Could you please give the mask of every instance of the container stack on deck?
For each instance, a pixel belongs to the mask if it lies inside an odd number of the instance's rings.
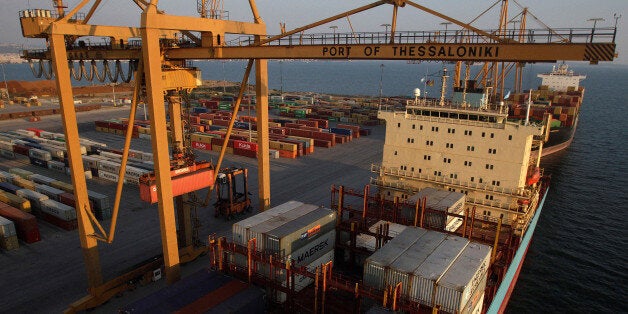
[[[294,267],[305,267],[311,271],[323,264],[334,260],[334,249],[336,212],[329,209],[294,201],[291,201],[283,204],[234,224],[232,232],[234,243],[246,246],[251,239],[255,239],[255,251],[274,256],[283,261],[291,260]],[[258,273],[281,287],[286,287],[287,278],[284,270],[270,270],[266,264],[257,265]],[[312,278],[297,276],[295,280],[295,291],[299,291],[313,282]],[[269,289],[268,293],[274,301],[281,303],[286,302],[286,293]],[[234,253],[233,261],[237,267],[247,268],[247,256]]]
[[[571,88],[567,91],[550,91],[547,86],[540,86],[539,90],[533,90],[531,94],[532,100],[530,111],[530,118],[540,121],[544,119],[545,114],[551,115],[552,119],[552,127],[571,127],[574,123],[579,109],[582,103],[584,87],[581,87],[577,90]],[[509,109],[509,117],[519,119],[524,119],[527,111],[526,107],[530,97],[530,93],[524,93],[520,94],[513,94],[509,100],[512,104]]]
[[[464,238],[415,227],[407,227],[402,232],[365,260],[363,281],[365,285],[379,290],[383,290],[390,286],[394,287],[398,284],[402,283],[401,292],[405,298],[431,307],[439,305],[441,310],[452,313],[478,313],[482,308],[484,293],[487,282],[487,271],[489,266],[491,250],[490,246],[471,242]]]

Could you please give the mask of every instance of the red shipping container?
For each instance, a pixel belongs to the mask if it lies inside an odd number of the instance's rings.
[[[172,181],[172,195],[176,196],[206,188],[214,184],[214,170],[207,164],[192,166],[174,170],[171,171]],[[158,201],[157,193],[156,180],[155,176],[151,173],[140,177],[140,198],[144,201],[154,204]]]
[[[242,150],[246,150],[250,151],[257,152],[258,148],[258,147],[257,143],[252,143],[247,141],[235,140],[234,141],[234,150],[237,149]]]
[[[304,125],[296,123],[292,123],[286,122],[284,126],[287,128],[290,128],[299,129],[303,127],[304,127]]]
[[[211,150],[211,145],[209,144],[200,142],[192,141],[192,147],[196,149],[205,150]]]
[[[257,152],[255,151],[237,148],[234,147],[234,154],[251,158],[256,158],[257,156]]]
[[[18,238],[27,243],[32,243],[37,242],[41,240],[41,238],[36,218],[32,215],[24,212],[18,209],[8,205],[0,202],[0,216],[10,220],[14,223],[16,230]]]
[[[330,148],[331,146],[331,142],[326,140],[314,139],[314,146],[319,147]]]
[[[45,130],[43,130],[35,128],[27,128],[26,130],[34,132],[37,137],[40,137],[41,132]]]
[[[295,152],[283,150],[278,150],[280,158],[291,158],[293,159],[297,157],[297,154],[295,150]]]
[[[198,114],[199,119],[210,120],[214,119],[215,115],[216,114],[206,113],[199,113],[199,116]]]
[[[286,133],[286,129],[282,128],[274,127],[269,127],[269,133],[274,134],[278,134],[285,135]]]
[[[13,152],[17,154],[28,156],[29,154],[29,149],[31,149],[27,146],[18,144],[13,144]]]
[[[77,221],[76,219],[68,221],[66,221],[55,216],[45,213],[42,212],[42,218],[46,221],[65,230],[71,231],[77,229],[78,225]]]

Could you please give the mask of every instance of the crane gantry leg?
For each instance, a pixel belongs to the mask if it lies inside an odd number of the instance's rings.
[[[161,71],[162,57],[159,42],[159,30],[152,27],[159,18],[155,4],[151,2],[141,16],[142,55],[144,64],[147,98],[150,110],[151,139],[155,168],[157,192],[159,201],[158,206],[165,272],[168,283],[174,283],[180,279],[180,269],[176,229],[169,156],[164,100]]]
[[[94,228],[85,210],[90,210],[84,169],[82,161],[76,115],[68,65],[65,39],[63,34],[50,34],[51,53],[53,70],[56,77],[56,84],[62,116],[66,146],[74,191],[76,203],[79,236],[88,278],[88,287],[90,291],[103,283],[96,238],[89,236],[94,234]]]
[[[256,78],[256,114],[257,118],[258,168],[258,180],[259,202],[260,212],[270,208],[270,170],[268,116],[268,76],[267,65],[268,61],[264,59],[257,59],[255,62]]]

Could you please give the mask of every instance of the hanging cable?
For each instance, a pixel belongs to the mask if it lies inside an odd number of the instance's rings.
[[[70,60],[69,59],[68,64],[70,74],[74,80],[79,81],[82,79],[83,75],[83,73],[80,68],[80,64],[79,66],[79,70],[78,71],[76,70],[74,65],[74,61]]]
[[[53,76],[52,65],[52,61],[48,60],[48,66],[47,70],[43,64],[44,62],[42,58],[40,61],[40,65],[42,69],[42,71],[46,79],[50,80]]]
[[[43,69],[41,65],[41,61],[40,59],[39,67],[39,71],[36,70],[34,65],[32,59],[28,59],[28,63],[31,70],[33,74],[36,78],[41,78],[43,73]]]
[[[103,70],[102,76],[100,73],[97,67],[97,64],[95,60],[92,60],[91,63],[92,74],[96,76],[97,80],[100,82],[104,82],[106,78],[104,71]]]

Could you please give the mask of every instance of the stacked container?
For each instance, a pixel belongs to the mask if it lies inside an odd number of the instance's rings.
[[[450,191],[440,190],[428,187],[409,197],[407,203],[412,205],[426,197],[426,208],[438,211],[441,213],[428,212],[425,216],[425,223],[432,228],[437,228],[441,230],[454,231],[459,226],[456,222],[463,222],[458,218],[447,214],[449,213],[461,215],[463,213],[466,195],[462,193]],[[401,213],[406,218],[413,219],[414,215],[414,205]]]
[[[1,216],[10,220],[14,223],[16,231],[18,238],[27,243],[33,243],[41,240],[38,226],[36,218],[32,215],[24,212],[6,204],[0,202],[0,216]]]
[[[9,250],[17,249],[19,246],[17,238],[16,230],[13,222],[5,218],[0,216],[0,246],[2,249]]]
[[[26,199],[30,201],[31,207],[34,212],[40,211],[41,209],[41,202],[50,199],[46,195],[27,189],[21,189],[16,191],[16,195]]]
[[[431,307],[438,306],[444,311],[454,313],[472,313],[480,308],[486,286],[487,276],[487,271],[490,266],[490,259],[491,247],[483,244],[469,242],[467,239],[434,231],[428,231],[421,228],[409,227],[398,236],[368,258],[364,268],[364,284],[382,290],[389,286],[394,286],[398,283],[402,283],[402,293],[405,298]]]
[[[43,218],[47,221],[53,224],[66,230],[73,230],[77,228],[76,212],[74,208],[71,207],[53,200],[45,200],[41,202],[41,210]]]
[[[295,201],[291,201],[251,217],[233,225],[233,241],[241,245],[246,245],[249,239],[256,238],[256,251],[275,255],[285,261],[291,260],[293,267],[305,267],[312,270],[322,264],[333,261],[335,234],[336,211]],[[257,266],[259,273],[286,286],[287,282],[285,271],[281,269],[275,269],[271,274],[265,263]],[[295,290],[299,291],[312,282],[310,278],[295,276]],[[238,267],[247,267],[246,256],[236,255],[233,260]],[[274,298],[279,302],[285,301],[286,294],[278,291]]]

